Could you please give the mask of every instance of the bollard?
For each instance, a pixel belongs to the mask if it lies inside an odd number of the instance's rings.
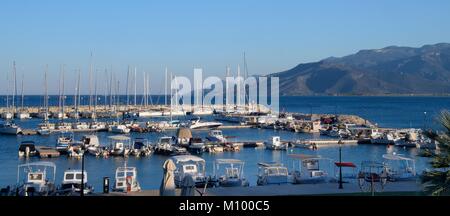
[[[108,192],[109,194],[109,177],[104,177],[103,180],[103,193],[107,194]]]

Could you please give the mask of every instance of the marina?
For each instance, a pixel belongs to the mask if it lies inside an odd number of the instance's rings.
[[[106,128],[100,130],[72,129],[51,130],[46,134],[35,133],[14,135],[2,134],[4,144],[0,147],[6,150],[0,156],[10,162],[2,165],[5,169],[13,170],[14,164],[22,164],[28,161],[34,162],[45,161],[53,162],[57,168],[55,180],[58,186],[64,181],[64,170],[80,170],[82,160],[86,161],[85,169],[89,176],[89,183],[92,190],[85,194],[102,195],[103,179],[108,177],[115,182],[117,168],[126,166],[135,168],[136,189],[111,189],[110,195],[124,195],[123,190],[127,191],[126,195],[160,195],[153,191],[157,189],[163,176],[163,164],[172,157],[196,157],[205,164],[201,176],[208,176],[207,183],[201,181],[195,184],[200,188],[204,185],[208,185],[204,193],[196,195],[234,195],[238,193],[242,195],[313,194],[308,185],[327,175],[327,181],[317,184],[330,185],[336,185],[336,166],[332,163],[337,161],[338,150],[341,146],[345,161],[355,164],[351,174],[346,172],[346,176],[353,175],[363,169],[362,162],[368,160],[385,162],[387,153],[407,156],[415,161],[415,172],[419,173],[427,167],[428,160],[417,156],[419,149],[417,145],[395,145],[401,142],[371,143],[380,134],[392,133],[399,139],[419,140],[412,129],[405,123],[406,129],[387,124],[385,128],[377,127],[372,123],[368,125],[357,125],[353,123],[372,122],[358,117],[347,117],[341,128],[338,136],[321,132],[299,131],[289,127],[289,122],[296,122],[288,116],[303,116],[307,122],[311,115],[293,112],[280,116],[272,127],[263,114],[264,122],[258,121],[258,117],[244,118],[252,121],[235,123],[224,120],[219,127],[195,129],[189,128],[190,116],[131,117],[117,121],[117,118],[96,118],[95,123],[105,122],[105,125],[123,125],[131,131],[127,133],[116,133]],[[266,170],[273,165],[281,166],[286,171],[276,171],[285,177],[276,177],[275,185],[264,183],[262,176],[258,177],[258,167],[264,164]],[[324,170],[315,170],[309,173],[301,165],[303,160],[313,160],[327,158],[328,168]],[[42,119],[32,117],[28,119],[18,119],[14,121],[23,131],[34,130],[42,124]],[[330,114],[314,114],[324,131],[328,126]],[[5,186],[17,180],[12,176],[1,176],[0,180]],[[215,121],[217,114],[201,116],[202,122]],[[411,191],[419,189],[412,184],[406,184],[411,189],[388,189],[394,191]],[[150,130],[152,126],[161,124],[169,126],[160,130]],[[68,144],[57,150],[57,143],[60,138]],[[248,186],[248,190],[234,186],[232,190],[221,190],[232,185]],[[76,119],[66,118],[64,122],[72,126]],[[87,124],[94,123],[91,118],[77,120]],[[136,124],[149,129],[144,131],[134,130]],[[298,176],[316,176],[315,180],[302,178]],[[275,194],[269,187],[281,187]],[[59,120],[48,119],[49,124],[56,124]],[[422,118],[415,124],[420,127],[424,123]],[[357,189],[349,189],[347,193],[357,193]],[[181,185],[183,179],[180,175],[177,185]],[[177,124],[164,124],[174,119]],[[223,171],[217,170],[224,164]],[[185,132],[180,132],[180,128],[184,128]],[[241,167],[237,166],[241,163],[246,163]],[[300,189],[287,190],[291,187]],[[328,193],[335,193],[330,189]],[[364,191],[358,186],[360,192]]]

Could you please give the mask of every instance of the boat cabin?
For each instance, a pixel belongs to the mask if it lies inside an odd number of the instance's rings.
[[[289,175],[288,170],[283,164],[272,162],[268,163],[258,163],[258,178],[257,183],[258,185],[277,184],[285,184],[289,182]]]
[[[176,166],[174,173],[175,179],[175,183],[177,187],[180,187],[183,180],[186,175],[192,176],[197,187],[198,186],[203,186],[206,182],[207,178],[205,172],[206,164],[205,160],[199,157],[191,155],[177,155],[170,158]]]
[[[141,189],[139,183],[137,179],[137,171],[136,167],[129,167],[125,166],[123,167],[119,167],[116,169],[115,180],[114,190],[116,191],[127,192],[133,192],[140,191]]]

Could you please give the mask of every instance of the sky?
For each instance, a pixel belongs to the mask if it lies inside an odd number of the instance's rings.
[[[128,66],[136,67],[138,78],[138,92],[142,89],[143,72],[150,74],[151,90],[154,94],[163,92],[165,66],[175,75],[192,76],[193,68],[203,68],[205,76],[223,76],[228,65],[234,74],[238,65],[244,65],[243,55],[245,51],[249,74],[266,74],[287,70],[301,63],[316,61],[332,56],[344,56],[362,49],[380,48],[392,45],[419,47],[423,45],[450,41],[450,1],[442,0],[419,1],[415,0],[328,0],[294,1],[238,0],[216,1],[201,0],[179,1],[170,0],[160,1],[127,1],[101,0],[95,1],[1,0],[0,8],[0,95],[11,91],[11,82],[7,82],[6,76],[11,76],[13,61],[16,62],[18,84],[24,75],[24,94],[43,94],[45,64],[49,67],[48,75],[49,91],[53,94],[58,92],[59,72],[62,64],[66,72],[66,93],[75,93],[76,72],[79,68],[82,74],[81,93],[88,93],[88,71],[91,59],[98,82],[99,92],[104,91],[106,79],[105,70],[114,73],[121,82],[123,93]]]

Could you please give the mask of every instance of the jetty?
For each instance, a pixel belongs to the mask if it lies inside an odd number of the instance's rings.
[[[353,140],[335,139],[310,139],[306,140],[302,140],[294,142],[293,141],[294,146],[304,148],[311,148],[315,145],[317,148],[324,147],[329,147],[343,145],[358,145],[359,140]]]
[[[36,146],[36,151],[39,156],[39,157],[44,158],[52,158],[59,157],[60,155],[60,153],[55,149],[51,147],[43,146]]]
[[[205,192],[203,189],[196,190],[195,195],[198,196],[311,196],[334,195],[351,195],[355,194],[360,195],[372,195],[371,192],[362,192],[360,188],[356,182],[349,182],[343,184],[343,189],[338,189],[337,183],[299,184],[294,185],[290,184],[242,187],[224,187],[206,188]],[[412,194],[416,193],[419,194],[423,189],[422,185],[416,181],[412,180],[410,181],[406,181],[390,182],[386,184],[383,190],[374,192],[374,195],[383,195],[384,193],[401,195],[403,193]],[[143,190],[138,192],[131,192],[125,193],[121,192],[101,193],[92,194],[95,196],[160,196],[159,190]],[[181,189],[175,189],[175,196],[181,196]]]

